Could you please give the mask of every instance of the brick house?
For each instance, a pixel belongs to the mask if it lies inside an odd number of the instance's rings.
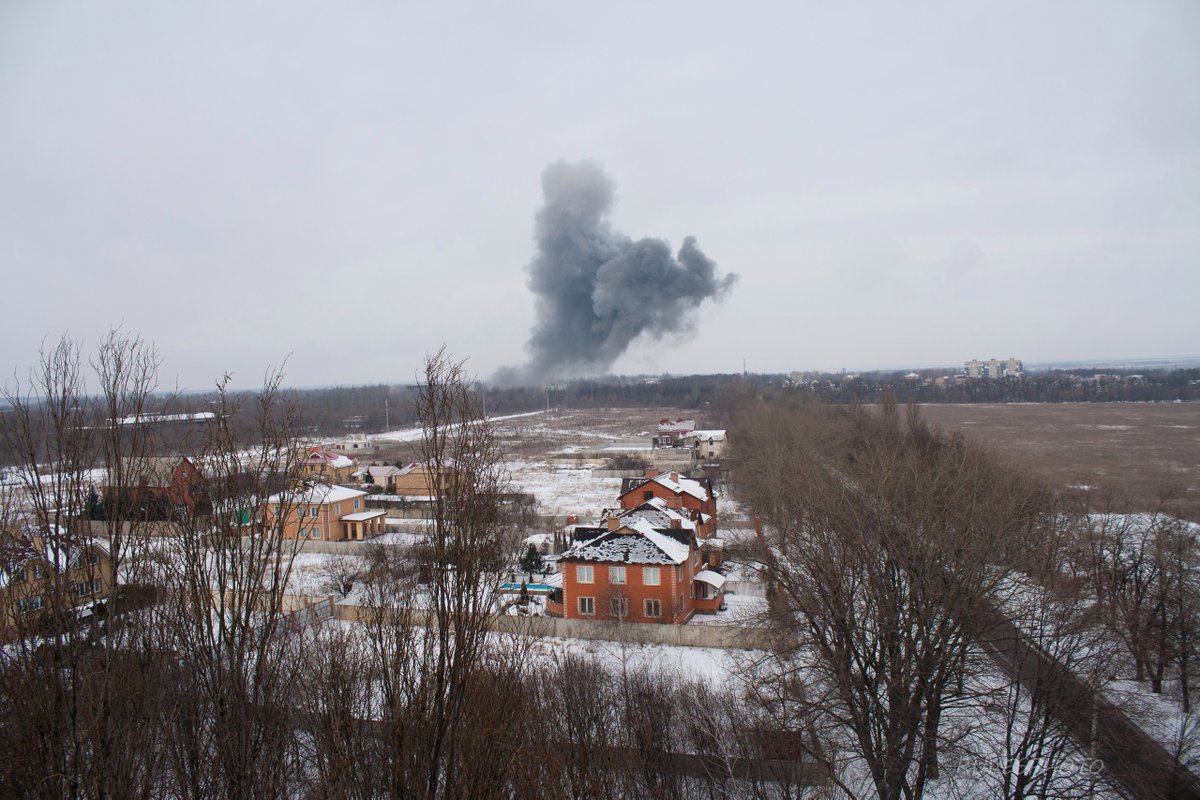
[[[627,478],[623,480],[619,504],[622,509],[631,510],[656,498],[663,500],[669,508],[687,514],[696,524],[696,536],[702,540],[712,537],[716,532],[716,495],[708,478],[692,479],[685,477],[674,471],[656,473],[652,468],[641,478]]]
[[[444,465],[439,471],[424,463],[409,463],[399,470],[392,478],[393,487],[392,492],[400,496],[428,498],[436,495],[436,487],[440,487],[442,491],[448,490],[454,479],[454,472],[452,468]]]
[[[385,511],[381,509],[367,510],[365,503],[366,491],[322,483],[314,483],[295,491],[273,495],[267,501],[263,523],[268,526],[274,526],[283,514],[283,538],[288,539],[306,539],[330,541],[363,541],[385,531]]]
[[[65,609],[105,601],[112,591],[114,575],[109,550],[101,543],[92,539],[77,540],[65,533],[49,537],[27,531],[22,534],[1,534],[0,551],[0,639],[8,640],[16,632],[34,630],[51,608]]]
[[[395,488],[395,482],[396,476],[402,474],[402,470],[394,465],[369,465],[362,473],[362,482],[379,487],[386,492],[393,492]]]
[[[161,506],[161,511],[184,510],[192,514],[204,494],[204,478],[193,462],[185,457],[146,457],[129,459],[124,465],[123,487],[103,485],[103,493],[106,502],[114,502],[119,495],[135,506]]]
[[[553,598],[547,605],[548,613],[576,619],[672,624],[683,624],[697,612],[715,612],[723,602],[724,576],[703,568],[694,532],[680,527],[657,530],[649,520],[637,518],[625,524],[618,515],[607,520],[609,530],[590,540],[577,544],[561,556],[563,583],[561,599]]]
[[[305,477],[317,478],[332,484],[349,482],[357,470],[357,462],[351,457],[331,452],[319,446],[314,446],[307,449],[301,461],[301,475]]]
[[[684,437],[695,429],[695,420],[681,418],[673,420],[664,417],[657,425],[657,432],[652,443],[654,447],[667,448],[680,446]]]

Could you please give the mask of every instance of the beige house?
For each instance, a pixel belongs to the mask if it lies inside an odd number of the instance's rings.
[[[395,487],[395,479],[397,475],[403,474],[401,469],[393,465],[372,465],[365,468],[363,472],[363,484],[368,483],[381,488],[386,492],[392,492]],[[367,476],[370,476],[370,480],[367,480]]]
[[[385,510],[368,510],[365,504],[367,492],[346,487],[322,483],[314,483],[293,491],[274,495],[268,498],[264,519],[265,526],[272,527],[283,517],[283,538],[290,539],[333,541],[363,541],[383,533],[385,529]]]
[[[726,430],[695,430],[684,437],[687,444],[691,447],[693,456],[698,460],[719,460],[724,452],[726,444]]]
[[[454,471],[446,466],[442,468],[439,475],[435,475],[435,469],[423,463],[411,463],[400,469],[393,477],[393,484],[392,493],[407,497],[415,497],[428,498],[436,494],[435,487],[439,487],[444,491],[449,488],[454,479]]]
[[[317,478],[331,484],[350,482],[357,470],[357,462],[351,457],[330,452],[319,446],[314,446],[307,449],[301,461],[301,474],[305,477]]]
[[[36,631],[42,619],[53,609],[65,609],[84,606],[107,599],[113,588],[113,570],[109,550],[101,542],[85,537],[78,539],[64,532],[53,537],[27,532],[0,534],[0,619],[0,639],[10,640],[13,636]]]

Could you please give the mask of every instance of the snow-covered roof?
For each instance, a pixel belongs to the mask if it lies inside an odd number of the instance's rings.
[[[577,546],[563,555],[563,559],[575,559],[589,561],[643,564],[680,564],[686,561],[690,553],[690,547],[654,529],[650,523],[644,520],[635,520],[629,524]]]
[[[627,494],[639,488],[646,483],[655,482],[663,486],[673,493],[678,494],[687,494],[701,500],[709,499],[709,494],[704,485],[698,481],[681,476],[676,472],[666,471],[652,478],[648,478],[636,483],[623,494]]]
[[[690,433],[686,438],[694,438],[700,441],[705,441],[722,442],[726,440],[726,430],[715,430],[696,430]]]
[[[317,483],[302,491],[278,493],[268,498],[268,502],[273,503],[289,502],[295,504],[307,504],[314,505],[334,503],[366,496],[367,492],[342,486]]]
[[[401,474],[401,470],[393,465],[387,465],[385,466],[368,466],[366,470],[373,478],[377,477],[381,477],[385,478],[392,475]]]
[[[24,570],[30,559],[37,558],[43,560],[56,572],[62,573],[79,566],[83,553],[95,550],[105,557],[111,557],[106,541],[90,538],[86,538],[81,541],[72,541],[64,528],[49,527],[58,531],[57,546],[52,539],[44,537],[39,531],[28,530],[22,539],[14,539],[17,549],[13,553],[12,567],[17,571]],[[0,570],[0,589],[5,588],[11,580],[11,574],[6,570]]]
[[[349,522],[365,521],[377,517],[385,515],[386,511],[381,508],[376,510],[372,510],[356,512],[344,515],[340,517],[340,521],[351,521]]]
[[[712,570],[706,569],[697,574],[694,579],[710,585],[718,589],[725,583],[726,577]]]
[[[658,529],[665,529],[673,527],[673,521],[678,521],[678,527],[683,529],[694,530],[696,526],[695,522],[687,515],[669,507],[664,498],[655,497],[635,508],[626,510],[618,510],[616,514],[625,524],[639,519],[645,520]]]
[[[312,447],[308,452],[304,459],[304,463],[309,464],[326,464],[333,468],[338,469],[355,466],[357,462],[352,458],[342,455],[329,452],[319,447]]]

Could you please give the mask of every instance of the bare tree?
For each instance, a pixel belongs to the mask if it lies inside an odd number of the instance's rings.
[[[173,571],[169,578],[171,644],[178,655],[172,762],[176,793],[183,797],[276,797],[288,794],[296,775],[289,753],[294,734],[295,690],[301,678],[294,665],[303,661],[304,638],[294,635],[283,603],[298,541],[284,538],[285,525],[300,489],[298,453],[293,437],[296,414],[280,393],[281,373],[270,374],[254,399],[255,440],[242,441],[231,423],[242,403],[227,390],[228,378],[218,386],[218,420],[207,427],[195,450],[204,475],[205,513],[177,517]],[[275,514],[264,513],[269,498],[273,500]]]
[[[17,459],[5,503],[5,574],[21,580],[21,591],[3,593],[15,606],[5,610],[15,641],[0,651],[0,701],[3,727],[0,780],[9,792],[29,796],[133,797],[146,794],[157,782],[161,763],[156,709],[164,691],[159,669],[163,661],[153,627],[148,625],[119,583],[141,558],[144,530],[118,507],[111,510],[99,531],[89,519],[98,498],[96,483],[118,487],[130,485],[129,464],[143,457],[154,444],[140,413],[155,386],[158,360],[154,349],[137,338],[113,330],[103,341],[91,365],[98,380],[99,400],[89,394],[79,346],[66,337],[43,354],[27,385],[6,388],[3,438]]]
[[[380,558],[364,590],[366,623],[381,703],[386,790],[393,795],[436,797],[470,796],[465,788],[486,762],[478,758],[468,762],[473,731],[463,720],[482,711],[472,704],[481,700],[474,682],[499,680],[503,674],[484,667],[495,660],[486,647],[490,616],[496,604],[499,573],[515,560],[515,535],[501,505],[506,479],[494,434],[462,365],[442,352],[427,359],[416,395],[416,414],[424,430],[419,455],[431,478],[432,516],[428,539],[412,552],[420,563],[411,566]]]
[[[754,464],[762,447],[770,464],[750,469],[738,487],[767,521],[778,617],[788,628],[799,622],[802,648],[817,654],[811,666],[829,691],[829,702],[821,710],[850,732],[876,792],[883,798],[920,797],[930,781],[940,777],[939,752],[954,746],[963,733],[944,729],[944,715],[970,701],[959,689],[979,604],[989,598],[1005,573],[1004,554],[1035,536],[1043,515],[1040,492],[959,439],[929,432],[913,407],[903,425],[894,402],[885,400],[879,419],[859,409],[817,411],[816,415],[770,409],[739,432],[741,464]]]

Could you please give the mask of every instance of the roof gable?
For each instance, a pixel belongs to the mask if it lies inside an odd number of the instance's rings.
[[[671,472],[667,471],[650,478],[630,479],[623,485],[623,490],[620,496],[621,498],[651,482],[659,484],[675,495],[682,495],[686,494],[702,501],[712,498],[711,483],[706,479],[699,480],[687,478]]]
[[[682,564],[689,558],[691,547],[657,531],[646,520],[636,520],[628,525],[602,534],[569,550],[562,558],[569,560],[641,564]]]

